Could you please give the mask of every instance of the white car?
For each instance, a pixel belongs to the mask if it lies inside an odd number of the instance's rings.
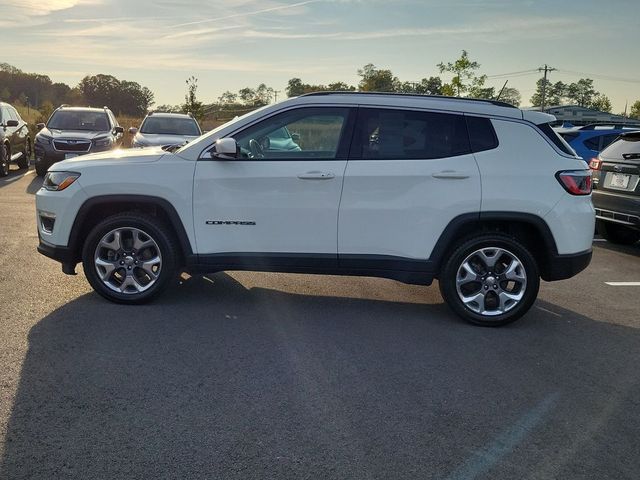
[[[591,198],[591,175],[585,164],[548,125],[555,117],[535,111],[523,111],[501,102],[409,95],[346,93],[319,93],[293,98],[240,117],[172,152],[154,148],[92,154],[52,165],[36,200],[41,253],[62,262],[63,272],[74,275],[76,263],[82,262],[87,279],[99,294],[112,301],[131,304],[144,302],[159,294],[182,268],[194,272],[249,270],[386,277],[408,283],[428,285],[437,277],[443,297],[455,312],[472,323],[500,326],[527,313],[537,296],[540,278],[548,281],[569,278],[589,265],[595,218]],[[264,141],[284,127],[296,144]]]
[[[151,112],[144,119],[139,129],[135,127],[129,127],[129,133],[133,135],[131,146],[134,147],[163,146],[172,145],[182,145],[193,140],[202,134],[199,124],[191,114],[167,113],[155,113]]]

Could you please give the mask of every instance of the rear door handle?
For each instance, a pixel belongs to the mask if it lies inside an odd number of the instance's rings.
[[[330,172],[326,172],[313,171],[297,175],[299,179],[310,180],[323,180],[332,179],[336,176]]]
[[[432,174],[432,177],[440,179],[465,179],[470,178],[468,174],[462,172],[458,172],[450,170],[446,170],[444,171],[443,171]]]

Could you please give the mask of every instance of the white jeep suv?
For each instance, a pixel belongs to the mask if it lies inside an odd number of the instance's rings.
[[[290,99],[241,116],[173,152],[155,148],[98,153],[56,163],[49,170],[36,201],[41,253],[62,262],[63,273],[74,274],[76,264],[82,262],[87,280],[100,295],[119,303],[147,302],[171,282],[178,271],[204,272],[246,270],[386,277],[408,283],[428,285],[437,277],[444,300],[464,319],[483,325],[501,325],[521,317],[536,299],[540,278],[548,281],[569,278],[589,265],[595,217],[591,199],[591,176],[585,164],[547,124],[555,118],[539,112],[520,110],[502,102],[410,95],[347,93],[316,93]],[[289,133],[297,148],[275,140],[283,130]]]

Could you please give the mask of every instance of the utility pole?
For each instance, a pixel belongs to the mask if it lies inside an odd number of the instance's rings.
[[[278,94],[281,92],[277,90],[274,90],[274,103],[277,103]]]
[[[546,94],[547,76],[548,72],[551,72],[556,70],[556,68],[549,67],[545,63],[544,67],[539,68],[538,71],[544,71],[544,76],[542,94],[541,107],[541,111],[544,111],[545,106]]]

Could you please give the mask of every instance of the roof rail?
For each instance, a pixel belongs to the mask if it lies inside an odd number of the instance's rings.
[[[412,93],[385,92],[357,91],[320,91],[318,92],[313,92],[300,95],[301,97],[312,96],[335,95],[360,95],[397,96],[416,97],[434,99],[442,99],[458,101],[466,101],[487,103],[503,107],[514,108],[518,108],[511,104],[502,101],[487,99],[468,98],[447,96],[443,95],[428,95]]]
[[[640,122],[634,121],[627,122],[623,121],[619,122],[599,122],[588,124],[584,126],[579,127],[580,130],[594,130],[600,126],[609,126],[615,129],[620,129],[626,127],[640,127]]]
[[[69,107],[69,105],[67,104],[62,104],[57,108],[62,108]]]

